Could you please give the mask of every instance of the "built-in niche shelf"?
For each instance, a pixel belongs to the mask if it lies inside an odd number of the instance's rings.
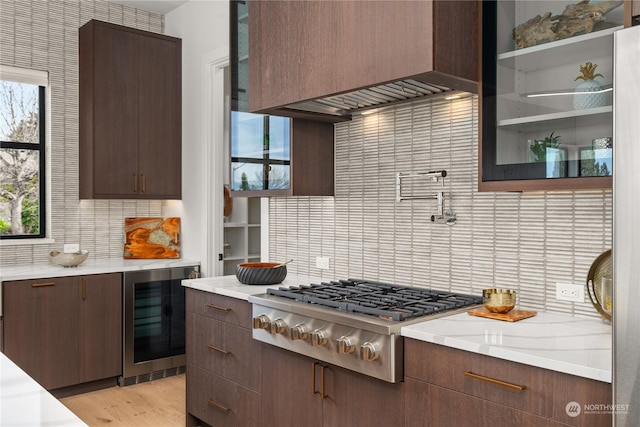
[[[260,216],[261,204],[260,198],[239,198],[233,198],[233,208],[231,213],[225,220],[223,224],[224,234],[224,242],[225,246],[223,256],[223,261],[224,265],[223,272],[224,275],[234,275],[237,264],[248,262],[259,262],[261,257],[261,220]]]

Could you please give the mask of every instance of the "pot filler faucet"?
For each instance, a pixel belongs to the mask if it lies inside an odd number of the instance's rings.
[[[435,195],[403,195],[402,188],[403,180],[421,178],[428,178],[432,180],[430,181],[436,183],[440,180],[444,186],[444,179],[447,175],[446,169],[438,171],[410,173],[406,173],[396,172],[396,202],[400,202],[404,200],[437,200],[437,215],[431,215],[431,222],[443,222],[448,225],[452,225],[456,223],[457,219],[457,215],[451,210],[445,210],[445,198],[443,190],[436,192]]]

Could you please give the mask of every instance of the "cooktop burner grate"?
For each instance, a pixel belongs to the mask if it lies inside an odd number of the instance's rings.
[[[315,284],[268,289],[266,294],[287,298],[301,302],[320,305],[347,312],[376,316],[383,319],[398,321],[402,321],[462,307],[476,305],[482,303],[482,298],[477,296],[434,290],[430,289],[396,285],[359,279],[349,279]]]

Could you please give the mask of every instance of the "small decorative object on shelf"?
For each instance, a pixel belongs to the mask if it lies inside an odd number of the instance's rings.
[[[575,92],[573,105],[575,109],[586,109],[604,106],[606,103],[605,95],[602,91],[603,86],[599,80],[595,80],[599,77],[604,77],[601,73],[594,73],[598,65],[587,62],[586,64],[580,66],[580,72],[583,74],[576,76],[575,81],[584,80],[577,85]]]
[[[620,0],[607,0],[591,4],[588,0],[582,0],[575,4],[567,5],[561,15],[554,15],[550,12],[538,15],[513,29],[512,35],[517,49],[520,49],[567,38],[608,28],[617,24],[606,22],[606,15],[624,3]]]
[[[530,147],[531,161],[536,162],[547,162],[547,149],[557,149],[560,144],[560,136],[554,136],[554,131],[549,136],[542,139],[537,139],[532,141]]]

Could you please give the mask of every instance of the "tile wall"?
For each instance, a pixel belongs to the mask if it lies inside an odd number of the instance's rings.
[[[106,2],[101,0],[0,0],[0,64],[49,71],[51,101],[48,107],[50,112],[48,157],[49,195],[51,199],[50,220],[51,237],[56,240],[53,244],[6,246],[0,247],[0,261],[2,266],[30,263],[47,262],[49,251],[62,248],[63,243],[79,243],[82,248],[90,251],[90,257],[97,259],[122,256],[123,244],[123,223],[126,216],[162,216],[163,201],[130,201],[118,200],[98,201],[78,200],[78,29],[91,18],[159,33],[163,32],[164,23],[162,15]]]
[[[441,99],[394,107],[336,125],[336,180],[335,197],[274,198],[270,200],[270,255],[273,260],[296,259],[288,267],[291,272],[331,279],[352,277],[373,279],[478,294],[486,287],[506,287],[518,290],[520,306],[527,309],[556,311],[598,317],[588,298],[582,303],[555,301],[555,283],[560,282],[584,285],[589,268],[598,254],[612,247],[612,191],[513,193],[481,193],[477,192],[478,168],[478,105],[476,96],[454,101]],[[422,172],[441,169],[448,171],[444,184],[446,205],[458,215],[458,222],[452,226],[429,221],[437,206],[436,200],[417,200],[396,202],[395,172]],[[411,188],[414,194],[433,195],[442,186],[425,180],[422,188]],[[331,267],[328,271],[315,269],[315,256],[331,256]]]

